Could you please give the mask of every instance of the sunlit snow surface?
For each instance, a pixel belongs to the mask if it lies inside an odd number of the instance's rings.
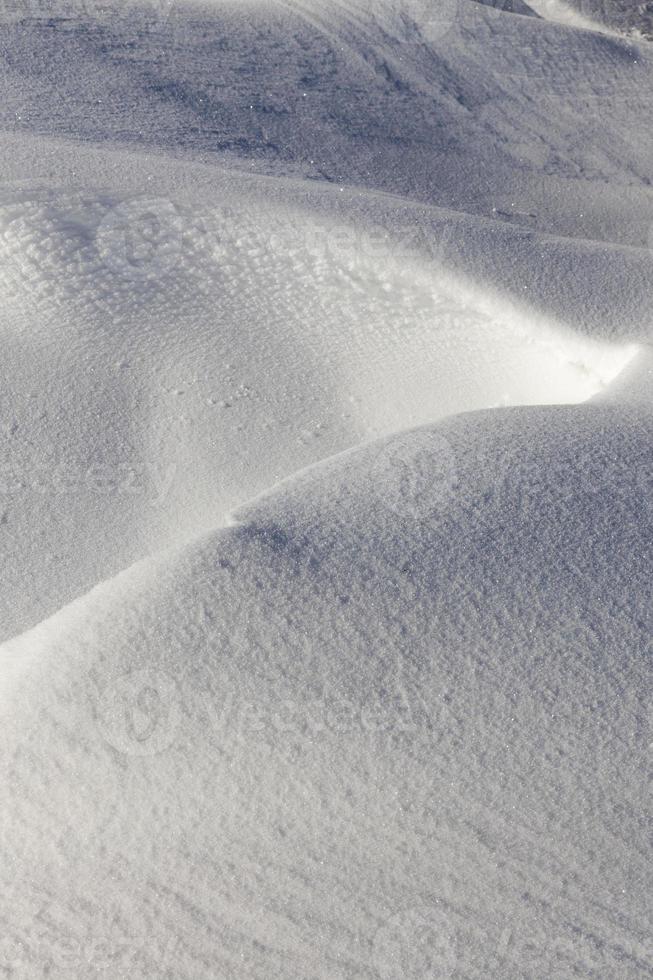
[[[0,819],[0,975],[12,978],[388,978],[635,978],[652,975],[647,779],[651,750],[652,318],[653,49],[646,43],[558,17],[552,4],[370,1],[106,4],[7,0],[1,6],[0,383],[0,752],[4,793]]]
[[[535,0],[531,3],[532,9],[543,17],[555,22],[575,28],[604,32],[618,36],[616,31],[612,31],[599,20],[588,15],[587,9],[588,4],[582,2],[575,6],[562,0]]]

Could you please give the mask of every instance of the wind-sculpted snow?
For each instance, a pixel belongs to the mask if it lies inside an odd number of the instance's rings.
[[[79,141],[155,148],[168,153],[221,161],[236,168],[374,188],[491,217],[501,212],[550,233],[643,245],[653,216],[650,195],[653,142],[645,122],[650,112],[651,48],[644,43],[564,28],[541,19],[464,0],[447,0],[439,6],[411,0],[350,0],[348,4],[222,2],[202,6],[189,3],[102,4],[102,14],[92,15],[82,0],[62,0],[61,17],[39,15],[39,0],[32,0],[34,16],[25,21],[0,16],[0,39],[5,57],[1,77],[6,95],[0,117],[5,131],[63,136]]]
[[[636,2],[629,0],[536,0],[536,8],[553,19],[582,28],[648,39],[653,39],[653,5],[647,0]]]
[[[591,340],[448,272],[442,256],[451,232],[445,224],[430,235],[412,223],[413,241],[401,238],[386,213],[383,224],[343,219],[233,194],[219,207],[155,195],[121,198],[91,190],[59,191],[12,187],[0,218],[6,381],[0,396],[6,421],[2,463],[2,524],[17,546],[2,553],[3,596],[0,602],[3,639],[18,633],[135,560],[222,522],[225,511],[306,465],[365,440],[455,412],[497,405],[583,401],[611,381],[635,354],[634,342]]]
[[[653,965],[645,910],[651,882],[646,862],[645,773],[652,721],[645,686],[650,643],[651,416],[600,406],[487,410],[391,438],[317,467],[236,514],[232,527],[209,535],[177,554],[138,565],[1,650],[3,743],[11,774],[2,830],[12,854],[30,847],[30,866],[2,883],[7,954],[31,977],[50,959],[54,975],[77,975],[85,961],[101,976],[262,977],[649,976]]]
[[[653,975],[646,781],[652,743],[650,706],[653,382],[652,48],[604,15],[551,0],[332,0],[96,3],[92,0],[0,0],[0,162],[0,768],[0,976],[15,978],[427,980],[431,978],[639,978]]]

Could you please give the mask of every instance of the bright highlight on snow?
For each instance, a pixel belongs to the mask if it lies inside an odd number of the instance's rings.
[[[437,5],[400,0],[109,2],[7,3],[0,4],[2,115],[0,202],[0,779],[0,977],[204,980],[429,980],[435,978],[643,977],[652,975],[647,775],[652,739],[650,630],[653,512],[652,303],[653,57],[644,10],[635,27],[621,0],[457,0]]]

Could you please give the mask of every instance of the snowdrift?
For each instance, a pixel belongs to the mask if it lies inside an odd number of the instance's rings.
[[[5,533],[14,544],[2,553],[1,637],[15,635],[136,560],[220,524],[226,511],[307,465],[371,438],[469,409],[524,403],[580,402],[604,388],[634,356],[636,344],[605,329],[608,339],[573,330],[452,270],[438,245],[453,234],[440,215],[440,234],[411,242],[392,230],[392,215],[379,210],[379,222],[342,220],[283,201],[271,207],[259,196],[223,195],[220,207],[154,196],[114,197],[89,190],[65,192],[24,187],[7,189],[0,241],[5,263],[2,283],[6,381],[0,394],[6,433],[2,454],[2,514]]]
[[[652,357],[651,46],[642,40],[551,18],[560,5],[450,0],[438,7],[399,0],[97,4],[81,0],[2,5],[0,244],[0,573],[0,755],[5,796],[0,818],[0,973],[9,977],[337,978],[638,977],[653,975],[647,900],[651,887],[645,789],[650,753]]]
[[[141,563],[1,650],[3,752],[10,776],[2,821],[5,844],[21,863],[3,868],[6,935],[16,968],[34,976],[46,961],[63,974],[198,977],[644,976],[651,966],[645,910],[648,889],[644,775],[651,733],[646,681],[650,642],[651,416],[599,403],[575,408],[506,409],[474,413],[386,439],[313,468],[235,514],[230,527],[203,537],[178,553]]]

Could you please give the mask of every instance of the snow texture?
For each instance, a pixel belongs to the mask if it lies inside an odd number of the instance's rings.
[[[1,2],[0,383],[0,769],[0,977],[210,980],[359,980],[635,978],[652,976],[650,824],[651,683],[653,148],[653,47],[628,25],[571,1],[367,0],[97,3],[87,0]]]

